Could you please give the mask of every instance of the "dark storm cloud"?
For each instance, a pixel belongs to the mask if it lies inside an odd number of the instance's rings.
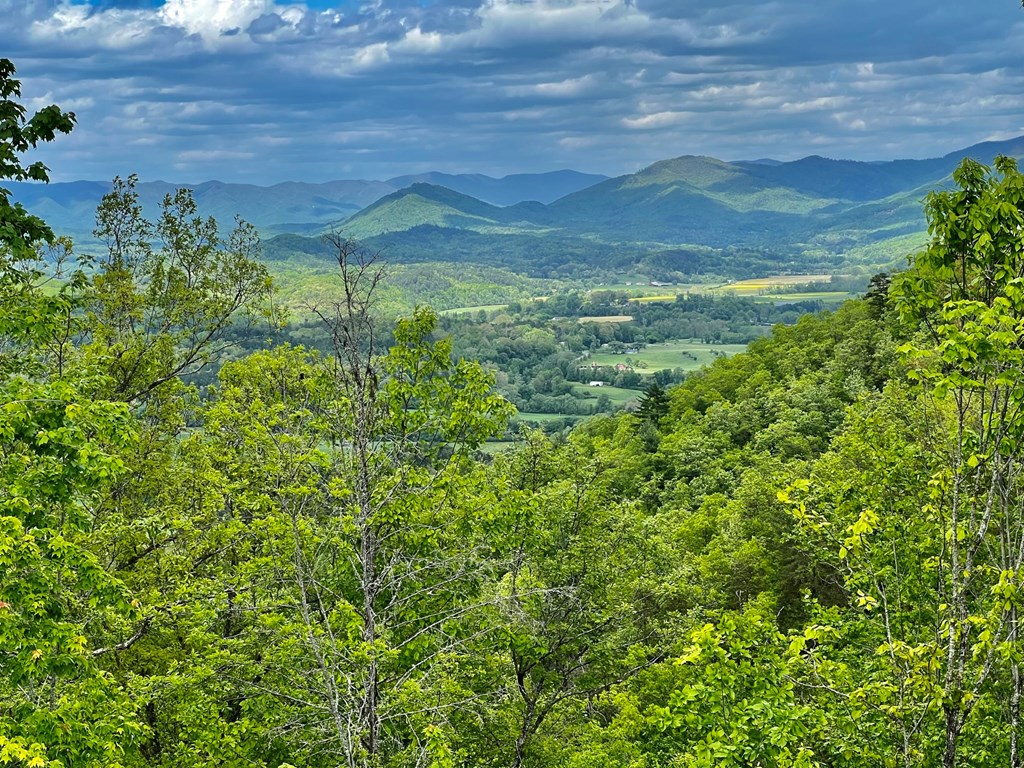
[[[1024,76],[1017,46],[1024,30],[1024,11],[1007,0],[946,4],[915,0],[781,0],[756,4],[683,0],[469,0],[284,3],[271,0],[118,0],[73,4],[48,0],[0,0],[0,34],[35,107],[54,101],[79,113],[77,132],[42,154],[59,178],[101,178],[137,171],[147,179],[268,181],[383,176],[427,170],[503,173],[571,166],[587,171],[624,172],[665,157],[692,152],[729,158],[818,154],[866,159],[937,155],[983,139],[1024,133]]]

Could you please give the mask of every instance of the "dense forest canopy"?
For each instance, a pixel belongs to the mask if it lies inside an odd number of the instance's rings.
[[[1020,765],[1024,543],[1020,468],[1024,429],[1024,175],[1002,157],[993,170],[964,160],[950,189],[927,196],[928,244],[894,280],[876,278],[867,297],[781,326],[681,382],[654,380],[636,411],[587,420],[562,437],[524,430],[512,449],[483,462],[475,449],[504,430],[514,411],[481,363],[456,358],[434,312],[423,307],[388,329],[374,315],[384,273],[368,253],[340,237],[330,243],[343,291],[317,307],[321,348],[284,344],[227,359],[230,330],[245,322],[282,323],[254,232],[242,222],[226,236],[185,191],[167,198],[156,223],[142,217],[129,179],[115,185],[96,216],[102,255],[72,260],[74,246],[0,193],[0,764],[35,768],[93,766],[431,767],[964,766]],[[73,129],[74,116],[53,106],[29,116],[11,63],[0,59],[0,177],[46,180],[47,170],[23,160],[27,150]],[[586,342],[592,330],[571,322],[560,340],[533,333],[537,347]],[[692,319],[675,307],[655,310],[645,332]],[[194,377],[212,369],[217,381],[201,392]],[[471,330],[452,320],[445,329],[471,338]]]

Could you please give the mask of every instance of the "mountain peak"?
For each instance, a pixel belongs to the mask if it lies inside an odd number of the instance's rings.
[[[624,180],[624,186],[629,187],[683,183],[700,188],[727,181],[739,175],[741,171],[733,164],[708,156],[685,155],[678,157],[656,162]]]

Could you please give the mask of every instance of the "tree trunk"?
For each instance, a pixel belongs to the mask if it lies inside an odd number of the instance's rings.
[[[1019,751],[1019,735],[1021,687],[1022,681],[1018,662],[1013,661],[1011,666],[1012,680],[1012,687],[1010,705],[1010,768],[1021,768],[1021,763]]]
[[[362,640],[368,648],[369,658],[364,684],[362,715],[363,721],[362,725],[364,745],[367,755],[366,765],[371,766],[376,765],[376,760],[379,749],[379,736],[380,724],[378,714],[378,694],[379,676],[375,646],[377,638],[376,613],[376,567],[377,546],[375,534],[368,525],[363,537],[361,552],[363,563],[363,591],[364,595]]]
[[[1011,768],[1021,768],[1019,737],[1020,721],[1020,710],[1022,687],[1022,679],[1019,662],[1014,659],[1011,663],[1011,669],[1012,683],[1009,707],[1010,749],[1009,764]],[[1011,607],[1009,619],[1011,627],[1009,637],[1014,646],[1018,640],[1018,617],[1016,607]]]
[[[943,768],[956,768],[958,743],[959,737],[961,733],[963,724],[960,711],[957,707],[947,705],[945,708],[945,727],[946,733],[945,746],[942,764]]]

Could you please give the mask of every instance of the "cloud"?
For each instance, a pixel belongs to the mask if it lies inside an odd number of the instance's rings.
[[[196,34],[204,38],[215,39],[227,32],[246,29],[253,22],[274,10],[274,0],[166,0],[165,4],[157,11],[161,21],[168,26],[181,28],[191,34]]]
[[[430,170],[505,173],[568,167],[611,173],[626,172],[676,154],[705,154],[728,158],[821,154],[862,159],[938,155],[994,135],[1018,135],[1024,110],[1024,69],[1017,50],[1024,33],[1024,11],[1002,0],[946,4],[923,0],[709,2],[702,0],[319,0],[312,2],[273,0],[0,0],[0,35],[32,105],[56,102],[79,113],[77,131],[39,153],[58,178],[108,178],[137,170],[143,177],[197,182],[209,178],[257,182],[386,176]]]
[[[639,130],[648,130],[676,126],[687,121],[690,115],[685,112],[663,111],[631,118],[623,118],[622,125],[628,129]]]
[[[598,87],[599,80],[595,75],[590,74],[579,77],[570,78],[555,82],[545,82],[527,85],[511,86],[506,89],[509,96],[529,97],[534,96],[553,98],[562,98],[577,97]]]

